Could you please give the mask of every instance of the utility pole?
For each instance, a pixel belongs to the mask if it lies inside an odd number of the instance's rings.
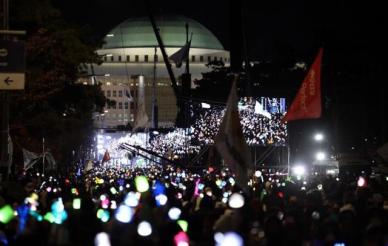
[[[1,173],[2,176],[0,178],[2,179],[8,171],[8,167],[9,163],[8,162],[9,158],[8,154],[9,122],[9,98],[8,91],[4,90],[5,91],[0,91],[1,95],[1,119],[2,117],[1,124],[1,151],[1,159],[0,163]],[[3,23],[2,27],[5,31],[9,29],[9,0],[3,0]],[[3,38],[5,40],[7,39],[7,35],[4,35]]]

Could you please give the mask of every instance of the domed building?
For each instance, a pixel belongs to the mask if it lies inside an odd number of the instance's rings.
[[[134,120],[135,100],[129,100],[127,90],[130,94],[130,98],[136,99],[136,93],[140,75],[144,76],[144,85],[146,112],[151,120],[153,85],[154,77],[156,86],[155,92],[158,108],[159,127],[170,127],[174,125],[177,113],[176,100],[171,83],[156,37],[149,19],[145,18],[131,18],[123,22],[107,33],[104,39],[105,43],[97,53],[103,57],[103,64],[94,66],[95,79],[102,84],[102,89],[106,97],[117,102],[114,106],[106,106],[104,114],[97,115],[95,119],[95,126],[99,128],[115,128],[119,125],[126,125]],[[208,71],[206,64],[214,60],[222,60],[227,66],[230,61],[230,56],[216,37],[205,27],[196,21],[186,17],[173,15],[156,18],[157,25],[168,56],[170,56],[186,44],[186,22],[189,27],[189,32],[192,36],[191,47],[189,52],[190,70],[192,80],[201,78],[201,73]],[[178,68],[170,60],[176,80],[185,72],[185,66]]]

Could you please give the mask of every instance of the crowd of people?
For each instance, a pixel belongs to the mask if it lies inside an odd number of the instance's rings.
[[[177,128],[172,131],[165,134],[160,134],[154,135],[152,139],[150,139],[150,149],[154,152],[161,156],[163,156],[171,159],[175,159],[180,158],[188,154],[198,153],[200,149],[200,145],[193,145],[191,139],[192,141],[192,136],[188,130],[188,129]]]
[[[276,105],[272,105],[272,101],[262,105],[256,100],[252,98],[242,98],[239,103],[239,110],[243,132],[248,145],[255,145],[266,146],[270,145],[283,146],[286,144],[287,133],[285,124],[281,124],[281,119],[284,113],[284,107],[280,107],[275,98],[273,99]],[[192,117],[195,119],[192,127],[193,137],[201,145],[213,144],[224,114],[225,112],[225,108],[221,106],[213,106],[209,108],[204,108],[198,105],[193,108]]]
[[[0,188],[0,245],[7,245],[208,245],[228,245],[232,246],[251,245],[388,245],[388,233],[387,194],[387,181],[385,177],[363,177],[363,183],[359,180],[343,181],[334,177],[313,175],[295,178],[276,172],[270,173],[263,169],[254,169],[245,190],[245,184],[236,183],[238,179],[225,167],[211,167],[195,171],[169,165],[162,166],[150,163],[142,168],[129,166],[105,164],[86,172],[79,166],[67,175],[42,174],[32,170],[24,173],[12,181],[2,183]]]
[[[189,129],[175,128],[168,133],[155,135],[150,139],[150,146],[151,150],[160,155],[164,156],[180,158],[185,155],[189,154],[198,153],[203,146],[214,144],[214,140],[220,126],[225,110],[225,106],[215,105],[208,105],[208,107],[204,107],[200,104],[193,104],[191,108],[191,117],[192,123]],[[251,98],[241,98],[239,105],[239,110],[242,128],[247,144],[254,146],[266,146],[270,145],[279,146],[285,146],[287,137],[286,125],[281,123],[281,118],[283,117],[285,106],[280,106],[276,99],[261,98],[267,101],[263,104],[262,109],[258,110],[259,101]]]

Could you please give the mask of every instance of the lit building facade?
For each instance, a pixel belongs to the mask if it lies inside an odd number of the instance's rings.
[[[165,64],[150,22],[148,18],[133,18],[125,21],[110,31],[104,38],[105,44],[97,53],[102,56],[103,61],[102,65],[93,65],[96,82],[101,83],[104,94],[108,99],[116,101],[114,106],[106,105],[103,113],[95,116],[95,126],[99,128],[115,128],[120,125],[126,125],[134,121],[134,113],[136,109],[136,94],[138,83],[138,76],[143,74],[145,81],[145,91],[146,111],[151,120],[153,85],[155,77],[155,95],[158,107],[158,124],[160,128],[174,126],[177,113],[176,99]],[[186,43],[186,32],[185,23],[189,24],[189,34],[193,33],[189,56],[191,77],[193,81],[202,77],[202,73],[210,70],[205,66],[209,62],[215,60],[222,60],[228,67],[230,60],[230,56],[216,37],[202,25],[194,20],[181,16],[167,16],[155,19],[168,56],[172,55]],[[178,82],[185,69],[184,65],[180,68],[176,68],[175,64],[172,64],[173,72]],[[127,90],[133,100],[127,97]]]

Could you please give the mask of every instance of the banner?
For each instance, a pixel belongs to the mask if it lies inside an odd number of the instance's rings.
[[[289,121],[301,119],[317,118],[321,117],[322,106],[321,105],[321,64],[323,49],[321,48],[316,58],[303,82],[295,98],[286,114],[282,119],[282,123]]]

